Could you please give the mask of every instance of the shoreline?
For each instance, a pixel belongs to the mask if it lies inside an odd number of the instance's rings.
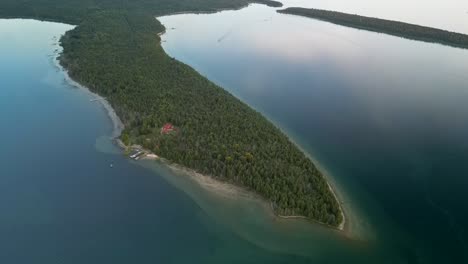
[[[349,231],[344,224],[344,222],[337,227],[332,226],[322,222],[300,215],[281,215],[275,212],[272,205],[272,202],[268,200],[256,193],[246,188],[227,182],[216,179],[212,176],[199,173],[194,170],[169,161],[163,158],[157,159],[165,166],[171,170],[176,172],[181,173],[185,176],[190,177],[191,180],[207,191],[209,191],[221,196],[233,199],[245,198],[255,200],[263,205],[267,212],[272,215],[274,220],[286,219],[287,220],[304,220],[311,224],[319,225],[329,229],[338,231],[346,236],[350,235]]]
[[[62,36],[57,36],[57,42],[52,44],[56,47],[55,48],[53,61],[55,66],[63,73],[64,79],[70,86],[77,88],[94,97],[95,98],[90,99],[90,103],[96,102],[100,103],[106,112],[111,121],[113,128],[111,136],[111,140],[118,140],[118,138],[121,134],[124,128],[124,124],[118,116],[115,111],[105,97],[103,97],[98,94],[93,92],[87,87],[79,83],[71,78],[69,74],[67,69],[62,66],[60,62],[60,56],[63,49],[59,41]]]
[[[288,135],[288,139],[308,158],[311,160],[314,165],[320,172],[324,178],[328,186],[330,191],[339,205],[340,213],[342,215],[343,221],[336,227],[325,224],[318,221],[317,222],[324,225],[334,229],[337,229],[346,233],[350,233],[350,228],[349,221],[347,221],[346,213],[346,209],[344,207],[344,202],[340,195],[339,196],[339,191],[333,179],[334,179],[328,171],[321,164],[317,159],[313,157],[313,155],[305,150],[290,133],[286,133],[288,130],[284,128],[275,122],[274,122],[269,119],[272,123],[286,135]],[[297,216],[280,216],[281,218],[288,219],[294,218],[310,219],[305,216],[295,215]],[[263,115],[267,116],[266,114],[262,113]],[[315,221],[316,220],[311,219],[311,220]]]
[[[277,6],[269,5],[265,2],[251,2],[239,7],[235,8],[218,8],[208,11],[186,11],[174,12],[167,14],[159,16],[154,16],[155,19],[160,22],[158,18],[162,18],[171,16],[180,15],[203,15],[214,14],[227,11],[238,11],[242,9],[247,8],[252,5],[263,5],[278,10],[284,6],[285,5],[278,1],[273,1],[271,2],[276,2],[281,4],[281,6]],[[167,32],[167,28],[163,25],[165,29],[157,34],[159,37]]]
[[[217,8],[207,11],[184,11],[174,12],[160,16],[159,17],[163,17],[176,15],[189,14],[201,15],[204,14],[212,14],[225,11],[237,11],[245,8],[250,6],[251,5],[256,4],[278,9],[284,7],[283,3],[279,1],[271,0],[273,1],[254,1],[238,7],[236,8]],[[158,17],[159,16],[155,16],[156,20]]]
[[[346,234],[348,233],[345,214],[341,201],[336,193],[324,171],[312,157],[306,152],[288,135],[289,140],[299,148],[314,164],[320,171],[324,177],[330,190],[338,203],[343,220],[339,225],[335,227],[307,217],[298,215],[290,216],[277,214],[271,205],[271,202],[252,191],[240,186],[235,185],[228,182],[224,182],[208,175],[201,174],[192,169],[171,162],[159,157],[151,151],[143,148],[141,149],[147,153],[142,159],[157,160],[161,160],[169,169],[181,172],[189,176],[198,184],[208,191],[215,191],[219,194],[224,196],[228,193],[232,197],[238,197],[242,196],[252,198],[258,200],[268,206],[272,214],[278,219],[303,219],[315,224],[319,224],[331,229],[337,230]],[[127,146],[118,138],[121,134],[124,128],[124,124],[118,116],[107,99],[93,92],[85,86],[72,79],[68,73],[68,70],[60,64],[60,53],[64,50],[59,41],[53,43],[56,47],[53,60],[56,67],[63,72],[64,80],[70,85],[80,89],[93,96],[93,101],[99,101],[102,106],[106,111],[108,116],[111,120],[113,127],[111,138],[117,146],[124,150],[131,148],[131,146]],[[283,129],[275,124],[279,129],[283,131]],[[163,30],[162,34],[166,33]]]
[[[327,182],[335,197],[340,204],[340,212],[343,216],[343,220],[341,224],[335,227],[311,218],[300,215],[282,215],[275,212],[272,202],[252,191],[242,186],[240,186],[224,181],[216,179],[214,176],[202,174],[194,170],[170,161],[155,154],[147,149],[137,146],[146,153],[142,160],[149,160],[158,161],[172,171],[183,174],[183,176],[189,177],[192,181],[200,186],[205,190],[216,194],[217,195],[233,199],[244,198],[255,200],[261,203],[266,209],[275,219],[304,220],[312,224],[317,224],[330,229],[339,231],[346,236],[350,236],[350,230],[345,219],[345,214],[341,203],[338,199],[329,182]],[[120,139],[116,139],[115,142],[122,150],[127,150],[133,147],[125,145]]]
[[[295,7],[290,7],[276,11],[277,13],[304,17],[322,21],[346,27],[389,35],[406,39],[430,43],[438,44],[455,48],[464,49],[468,49],[468,35],[461,33],[422,25],[403,22],[401,21],[385,19],[335,11],[329,10],[311,8]]]
[[[267,212],[272,216],[274,220],[278,220],[282,219],[289,220],[304,220],[311,224],[319,225],[329,229],[337,231],[348,237],[350,236],[350,230],[346,227],[349,227],[343,223],[336,227],[301,215],[281,215],[275,212],[272,205],[272,202],[268,200],[256,193],[246,188],[227,182],[216,179],[212,176],[199,173],[191,169],[169,161],[162,158],[158,160],[171,170],[183,174],[188,177],[207,191],[214,192],[215,194],[233,199],[245,198],[255,200],[263,205]]]
[[[327,184],[330,191],[339,205],[340,213],[342,217],[343,221],[337,226],[331,226],[321,222],[309,218],[305,216],[285,216],[277,215],[278,217],[283,218],[299,218],[311,220],[318,223],[329,227],[335,229],[348,232],[350,227],[346,215],[346,211],[344,208],[344,202],[339,194],[335,183],[332,176],[320,164],[312,155],[304,150],[289,133],[285,133],[286,129],[285,129],[275,122],[265,113],[261,112],[262,115],[264,116],[280,130],[283,134],[287,135],[288,139],[302,152],[311,160],[314,165],[320,172],[324,178]],[[180,12],[162,16],[156,18],[159,22],[158,18],[162,18],[168,16],[188,14],[211,14],[226,11],[234,11],[242,9],[249,6],[253,4],[260,4],[258,3],[252,3],[245,6],[235,10],[231,9],[224,9],[213,12]],[[164,30],[158,33],[158,36],[161,42],[162,36],[167,33],[167,28],[163,23]],[[252,109],[256,109],[255,108],[248,104]],[[221,87],[224,87],[220,84],[217,84]]]

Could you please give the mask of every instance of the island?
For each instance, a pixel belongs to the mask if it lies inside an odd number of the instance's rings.
[[[312,18],[345,26],[392,35],[414,40],[436,43],[459,48],[468,49],[468,35],[429,27],[412,24],[396,21],[382,19],[338,12],[325,10],[307,8],[292,7],[281,10],[276,11],[285,14],[297,15]]]
[[[249,4],[248,0],[218,0],[214,1],[186,0],[182,1],[164,0],[148,0],[120,1],[96,0],[90,1],[64,0],[22,1],[2,0],[0,4],[0,18],[30,18],[68,23],[78,25],[62,37],[60,42],[64,49],[59,60],[72,79],[107,99],[125,126],[120,138],[126,145],[139,144],[156,155],[174,163],[221,181],[237,185],[258,194],[269,202],[278,216],[302,216],[334,228],[341,226],[344,220],[343,212],[335,194],[324,176],[307,156],[278,128],[256,111],[188,66],[168,56],[161,47],[159,36],[165,29],[154,16],[182,12],[212,12],[223,9],[237,9]],[[254,1],[278,6],[278,2]]]

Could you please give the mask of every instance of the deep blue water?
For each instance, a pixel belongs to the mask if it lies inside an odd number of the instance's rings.
[[[351,239],[327,228],[299,221],[276,221],[254,200],[224,198],[203,190],[199,186],[155,163],[134,163],[125,158],[110,140],[112,125],[100,103],[89,101],[93,96],[66,83],[53,61],[56,39],[72,26],[27,20],[0,20],[0,186],[0,263],[50,263],[460,263],[467,262],[468,184],[468,118],[467,89],[468,55],[466,51],[346,28],[308,19],[276,14],[272,8],[254,5],[246,9],[209,15],[181,15],[161,19],[170,30],[163,38],[165,51],[193,67],[263,113],[282,128],[328,171],[348,210]]]
[[[98,103],[89,101],[93,96],[66,83],[62,72],[55,67],[53,59],[56,38],[73,27],[67,25],[27,20],[0,20],[0,137],[2,141],[0,146],[0,263],[24,264],[37,263],[247,263],[285,263],[288,259],[300,264],[305,259],[287,254],[279,254],[264,250],[243,239],[209,216],[182,191],[167,182],[162,175],[170,173],[162,168],[158,171],[149,170],[126,159],[111,142],[112,125],[104,109]]]
[[[258,5],[253,5],[243,10],[200,15],[185,14],[159,18],[169,30],[163,37],[163,46],[170,55],[190,65],[263,113],[286,131],[322,164],[332,175],[337,184],[346,195],[344,203],[352,206],[357,216],[354,228],[370,230],[371,252],[379,252],[377,259],[362,259],[359,263],[468,263],[468,115],[468,51],[353,29],[305,18],[276,14],[274,9]],[[331,255],[319,249],[325,256],[323,263],[334,262],[333,254],[346,255],[339,247]]]

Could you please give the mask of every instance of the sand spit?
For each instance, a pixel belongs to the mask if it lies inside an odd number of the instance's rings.
[[[246,189],[227,182],[216,179],[213,177],[201,174],[193,170],[180,165],[171,163],[159,157],[155,154],[148,150],[142,148],[147,154],[141,159],[154,160],[160,160],[172,170],[181,174],[188,175],[193,181],[201,186],[208,191],[214,192],[218,195],[229,198],[240,198],[255,199],[262,202],[274,212],[272,205],[262,197],[257,194]],[[111,137],[119,147],[126,150],[130,148],[118,139],[124,129],[124,125],[107,99],[93,92],[88,88],[80,84],[71,78],[67,71],[60,63],[60,56],[63,49],[58,41],[53,44],[57,46],[54,56],[54,63],[57,68],[64,73],[64,78],[67,83],[74,87],[81,89],[93,97],[89,102],[96,102],[100,103],[107,113],[113,124],[113,131]],[[333,227],[306,217],[298,215],[290,216],[274,214],[276,218],[287,219],[304,219],[336,229],[348,233],[346,217],[342,203],[329,181],[330,177],[321,170],[327,179],[327,183],[331,191],[340,205],[340,211],[343,217],[342,223],[337,227]],[[309,155],[301,149],[319,168],[317,161]],[[300,148],[300,146],[294,142],[296,146]]]

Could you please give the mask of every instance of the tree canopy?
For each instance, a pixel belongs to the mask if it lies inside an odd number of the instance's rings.
[[[128,143],[140,144],[164,158],[220,180],[239,185],[256,192],[271,201],[276,213],[284,215],[302,215],[329,225],[338,226],[342,221],[339,204],[332,193],[324,177],[308,157],[276,127],[263,116],[220,87],[215,85],[188,66],[168,56],[161,47],[158,34],[165,29],[154,17],[155,13],[159,15],[182,11],[211,11],[223,8],[237,8],[246,4],[248,0],[151,0],[120,1],[112,0],[44,0],[15,2],[11,0],[0,0],[0,16],[22,16],[77,23],[77,27],[64,35],[61,40],[64,51],[60,58],[61,64],[68,70],[71,77],[95,92],[107,98],[126,126],[121,137]],[[173,133],[161,133],[161,127],[170,122],[175,128]],[[8,10],[15,7],[15,11],[9,14]]]

